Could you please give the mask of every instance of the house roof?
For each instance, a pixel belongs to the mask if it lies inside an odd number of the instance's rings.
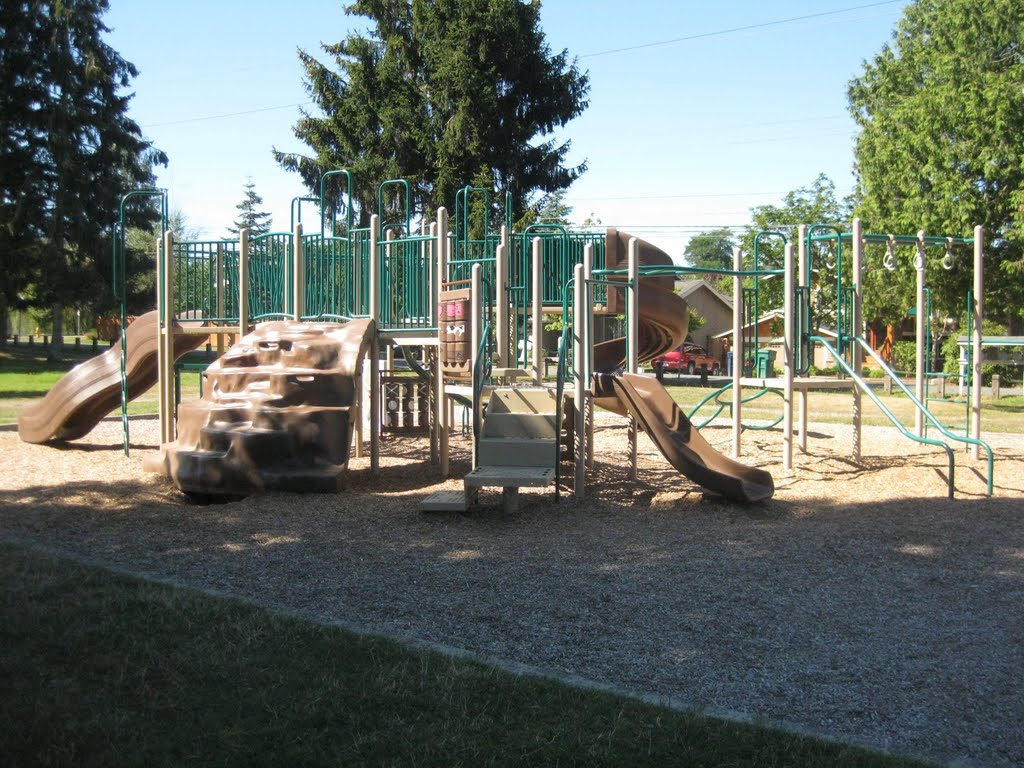
[[[780,318],[784,318],[784,311],[780,309],[776,309],[763,314],[758,320],[756,325],[760,325],[763,322]],[[833,338],[837,338],[837,334],[834,330],[822,327],[817,330],[818,335],[828,336]],[[714,335],[713,338],[724,338],[732,335],[733,331],[730,327],[730,329],[721,333]],[[756,323],[748,323],[742,327],[743,330],[753,327]],[[767,340],[772,342],[772,339]]]
[[[682,298],[686,298],[699,290],[703,287],[715,298],[719,300],[726,307],[731,310],[733,305],[731,300],[720,292],[706,280],[701,278],[676,282],[677,291]]]

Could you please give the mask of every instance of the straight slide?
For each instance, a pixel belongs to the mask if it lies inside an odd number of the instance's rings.
[[[770,473],[738,462],[718,452],[703,438],[661,384],[654,378],[634,374],[610,375],[598,374],[595,378],[597,405],[623,415],[630,414],[635,418],[674,468],[701,486],[732,501],[755,502],[768,499],[774,494],[774,482]]]
[[[106,416],[121,404],[121,343],[119,342],[105,352],[78,365],[61,378],[40,401],[24,409],[18,419],[19,438],[25,442],[39,444],[54,441],[68,441],[84,437]],[[139,396],[158,382],[158,312],[152,311],[138,317],[126,330],[127,349],[126,370],[129,400]],[[176,333],[174,339],[174,360],[206,343],[207,336]]]

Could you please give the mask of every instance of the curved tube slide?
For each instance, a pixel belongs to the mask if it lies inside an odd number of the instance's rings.
[[[39,444],[54,441],[71,441],[82,437],[121,404],[121,344],[119,341],[103,354],[81,363],[63,376],[40,401],[24,409],[18,419],[19,436],[22,441]],[[158,312],[152,311],[139,317],[126,328],[127,351],[126,368],[128,400],[137,397],[158,382]],[[203,335],[174,333],[174,360],[206,343],[208,337]]]
[[[644,362],[680,345],[684,341],[688,331],[688,306],[684,299],[674,292],[675,277],[671,275],[641,277],[638,288],[638,361]],[[594,370],[598,372],[610,372],[621,366],[626,358],[626,339],[622,337],[602,342],[594,345],[593,358]],[[628,245],[632,236],[609,227],[606,231],[605,250],[606,267],[610,269],[624,269],[628,262]],[[670,266],[674,263],[669,255],[645,241],[638,239],[638,261],[640,266]],[[624,310],[623,289],[609,286],[608,310],[613,314]]]

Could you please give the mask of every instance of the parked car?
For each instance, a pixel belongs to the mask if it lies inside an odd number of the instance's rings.
[[[659,378],[667,371],[672,371],[679,373],[693,374],[699,372],[704,365],[710,374],[717,375],[721,367],[720,361],[708,354],[704,348],[690,342],[686,342],[676,349],[668,352],[652,360],[651,365],[652,369]]]

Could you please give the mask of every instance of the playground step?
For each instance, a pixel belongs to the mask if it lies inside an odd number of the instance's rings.
[[[469,506],[469,500],[465,491],[438,491],[423,499],[420,503],[420,510],[424,512],[465,512]]]
[[[464,477],[466,496],[470,498],[482,487],[501,487],[503,491],[503,510],[505,514],[513,514],[518,511],[519,487],[545,487],[553,483],[555,472],[554,468],[544,467],[501,466],[481,465]]]
[[[482,437],[478,443],[480,463],[486,465],[512,467],[553,467],[556,461],[556,438],[494,437]]]
[[[559,410],[556,405],[556,393],[554,389],[539,387],[497,387],[492,390],[487,409],[488,414],[499,413],[554,413]]]
[[[541,466],[513,466],[481,465],[465,476],[464,483],[467,488],[494,487],[545,487],[553,482],[555,473],[553,468]]]
[[[210,491],[209,477],[218,477],[217,493],[225,495],[249,495],[253,490],[313,493],[335,493],[344,487],[347,468],[343,465],[329,465],[317,467],[271,466],[260,467],[257,472],[223,454],[204,451],[177,451],[167,455],[168,460],[180,487],[185,492],[206,493]]]
[[[556,435],[556,415],[552,413],[487,413],[484,420],[483,436],[487,438],[491,437],[502,438],[549,438],[553,439]]]

